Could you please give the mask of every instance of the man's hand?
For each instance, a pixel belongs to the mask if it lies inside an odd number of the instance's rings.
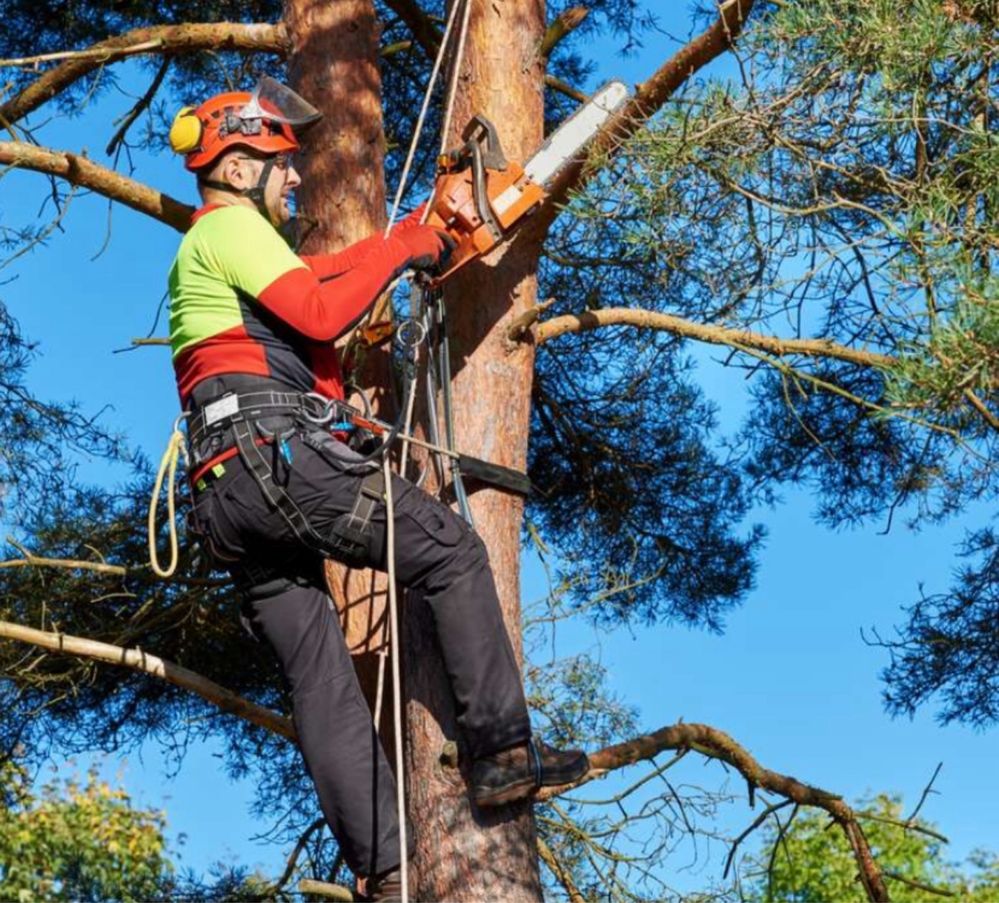
[[[426,225],[413,225],[397,232],[393,230],[393,235],[405,243],[411,254],[409,265],[416,270],[435,272],[442,272],[446,266],[447,262],[456,246],[455,242],[448,233]]]

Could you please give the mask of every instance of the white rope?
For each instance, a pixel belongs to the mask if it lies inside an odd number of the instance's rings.
[[[386,506],[386,537],[388,570],[389,622],[389,634],[392,662],[392,681],[394,700],[394,728],[397,794],[397,805],[399,814],[400,864],[402,891],[402,903],[409,903],[407,836],[405,784],[405,769],[403,751],[402,720],[402,699],[400,658],[401,638],[399,632],[399,624],[394,547],[395,541],[394,518],[394,505],[391,481],[392,473],[388,454],[383,457],[383,475]]]
[[[441,132],[441,155],[447,150],[448,138],[457,90],[457,85],[463,60],[466,41],[469,25],[472,0],[465,0],[463,21],[459,34],[459,43],[454,62],[449,90]],[[458,0],[455,1],[455,8],[458,4]]]
[[[424,97],[414,133],[410,145],[385,232],[386,238],[396,219],[417,147],[422,133],[433,92],[448,44],[458,9],[462,0],[455,0],[450,13]],[[466,7],[470,5],[470,0],[464,0]],[[467,29],[467,15],[464,25]]]
[[[400,867],[403,903],[409,903],[409,882],[405,782],[402,727],[402,701],[399,622],[395,559],[394,506],[391,483],[392,474],[389,457],[386,453],[383,457],[383,476],[386,506],[386,554],[388,570],[389,619],[388,644],[392,660],[392,669],[397,798],[400,844]],[[454,0],[428,84],[385,230],[386,238],[395,223],[426,119],[435,86],[448,45],[459,7],[464,4],[464,14],[447,104],[442,144],[446,141],[453,109],[456,86],[465,46],[472,0]],[[399,473],[405,474],[416,391],[415,384],[407,403]],[[378,687],[376,691],[376,724],[380,715],[384,676],[384,655],[379,664]],[[424,223],[433,205],[432,195],[423,215]],[[414,365],[418,367],[419,361],[417,345]]]
[[[188,456],[185,438],[179,426],[186,414],[181,414],[174,423],[173,430],[160,464],[153,488],[147,519],[148,545],[151,568],[156,575],[165,579],[172,577],[176,570],[179,560],[179,550],[175,512],[175,497],[176,473],[179,457],[183,457],[186,469],[188,462]],[[159,498],[164,482],[166,478],[168,535],[170,547],[170,560],[165,569],[160,565],[156,544],[156,520]]]

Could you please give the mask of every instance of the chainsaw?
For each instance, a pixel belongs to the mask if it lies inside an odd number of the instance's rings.
[[[474,116],[462,132],[462,145],[441,155],[438,161],[438,175],[426,222],[450,235],[455,244],[445,270],[432,281],[437,285],[471,260],[488,252],[513,231],[518,224],[547,198],[549,188],[563,169],[576,159],[628,97],[628,88],[621,81],[610,81],[603,86],[547,139],[525,165],[505,158],[495,126],[483,115]]]

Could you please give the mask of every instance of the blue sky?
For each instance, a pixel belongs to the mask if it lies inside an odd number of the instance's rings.
[[[559,632],[560,651],[595,650],[608,670],[611,688],[640,707],[643,727],[654,728],[678,720],[706,722],[729,732],[767,766],[853,798],[879,789],[900,793],[913,806],[938,762],[944,767],[924,811],[951,839],[950,856],[960,859],[977,845],[999,850],[999,789],[993,776],[999,755],[999,733],[935,724],[931,705],[911,720],[887,718],[881,706],[878,672],[886,663],[885,652],[865,645],[859,631],[874,626],[886,634],[901,617],[898,606],[915,598],[921,583],[929,593],[946,589],[954,566],[953,551],[965,528],[984,524],[989,511],[967,511],[959,521],[913,534],[898,527],[883,537],[877,525],[850,532],[830,532],[812,523],[813,501],[792,490],[778,510],[754,513],[770,529],[755,591],[729,619],[724,636],[667,627],[603,634],[583,625]],[[27,335],[41,343],[29,382],[43,396],[78,399],[89,412],[111,405],[104,416],[158,460],[178,408],[166,349],[156,348],[113,354],[150,330],[178,237],[165,227],[120,207],[114,211],[110,246],[94,260],[104,241],[108,205],[98,197],[74,199],[62,233],[0,274],[0,282],[16,275],[0,292]],[[283,863],[282,851],[249,841],[267,826],[254,822],[247,810],[251,787],[227,783],[210,747],[191,752],[178,778],[165,780],[166,765],[153,747],[128,758],[123,781],[141,803],[167,808],[172,833],[188,835],[181,862],[201,869],[216,859],[237,859],[276,875]],[[130,108],[131,99],[113,91],[93,107],[86,121],[53,122],[43,134],[47,144],[79,150],[86,146],[97,161],[113,129],[110,121]],[[35,217],[46,185],[37,175],[12,172],[0,182],[0,222],[15,224]],[[724,371],[709,351],[697,355],[706,390],[730,415],[741,407],[743,375]],[[193,187],[176,160],[166,155],[143,159],[137,176],[181,199],[194,202]],[[660,37],[631,59],[603,58],[595,81],[614,74],[638,82],[675,45]],[[539,567],[525,561],[524,600],[535,599],[545,591]],[[754,816],[744,805],[734,813],[734,825],[747,825]],[[686,33],[686,17],[678,14],[667,30]],[[708,780],[700,763],[690,767],[693,780]],[[89,477],[102,476],[100,463],[84,464]]]

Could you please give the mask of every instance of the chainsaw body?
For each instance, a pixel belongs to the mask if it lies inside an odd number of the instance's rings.
[[[488,252],[508,234],[516,223],[541,203],[547,196],[544,188],[529,177],[520,164],[507,160],[503,152],[494,125],[483,116],[474,116],[462,134],[464,145],[441,156],[438,162],[438,175],[427,223],[448,233],[457,245],[448,260],[448,269],[434,280],[439,283],[469,261]]]

